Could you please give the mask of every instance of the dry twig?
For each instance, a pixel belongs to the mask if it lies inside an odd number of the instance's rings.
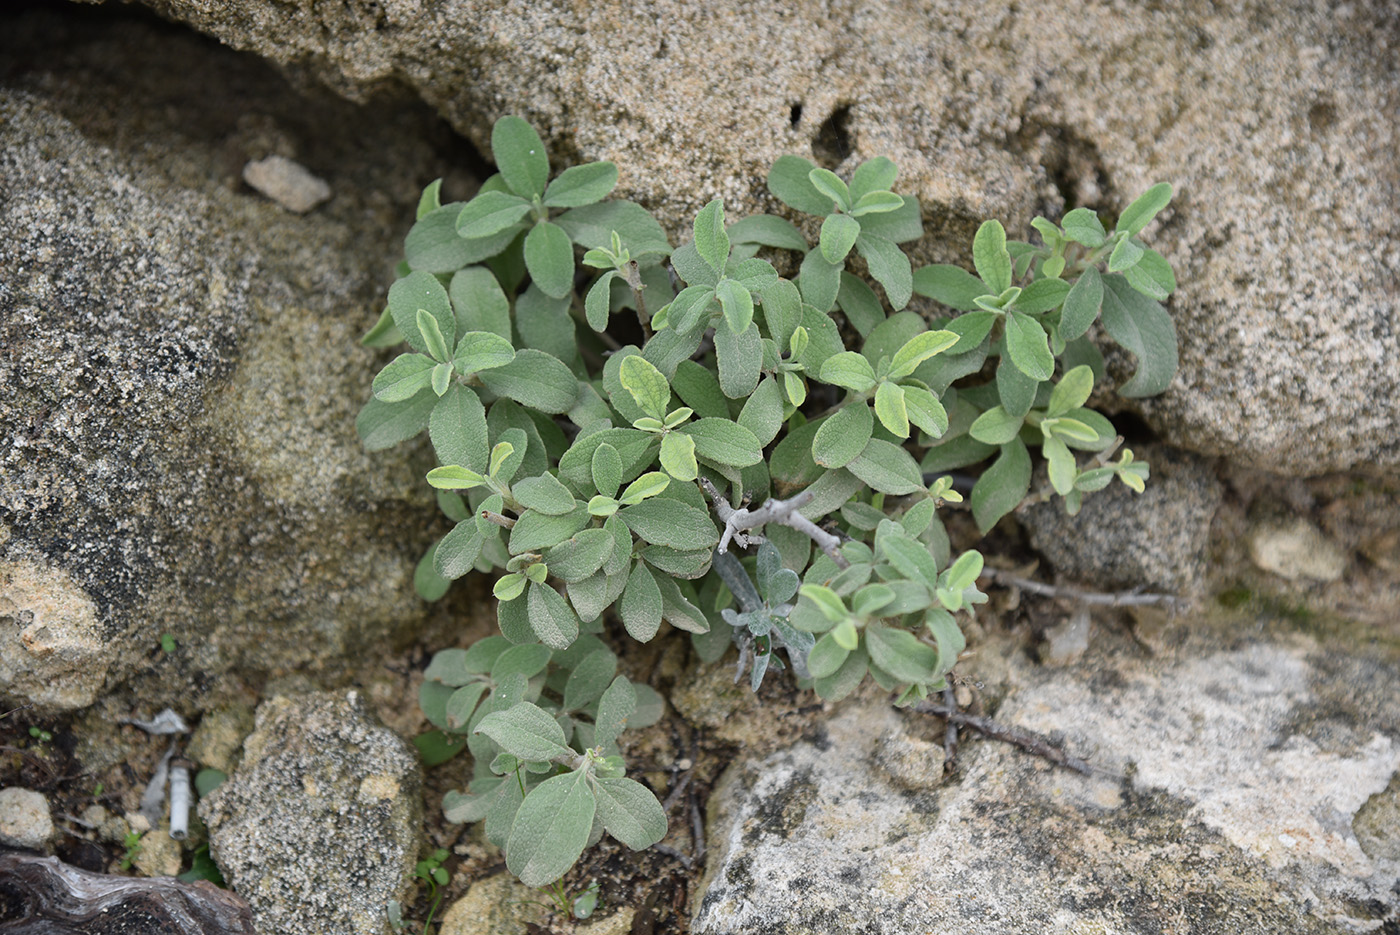
[[[732,507],[708,479],[702,477],[698,481],[711,499],[724,528],[715,552],[725,555],[731,540],[746,548],[763,542],[762,537],[746,535],[745,531],[773,523],[789,526],[809,537],[841,568],[849,567],[849,563],[839,551],[840,538],[822,529],[798,512],[815,495],[808,489],[782,501],[770,498],[756,510]]]

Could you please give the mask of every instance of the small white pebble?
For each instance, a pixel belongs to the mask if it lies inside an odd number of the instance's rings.
[[[327,183],[314,175],[302,165],[279,155],[271,155],[264,159],[247,162],[243,171],[243,178],[250,186],[288,210],[298,213],[306,213],[331,197],[331,189]]]
[[[1278,840],[1286,847],[1291,849],[1298,843],[1296,838],[1286,833],[1283,833],[1278,836]]]

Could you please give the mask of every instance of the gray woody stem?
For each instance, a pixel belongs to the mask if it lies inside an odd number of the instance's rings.
[[[849,567],[849,563],[839,551],[840,540],[800,514],[798,510],[812,499],[813,493],[809,490],[801,492],[786,500],[781,501],[770,498],[756,510],[732,507],[707,478],[700,477],[699,482],[712,501],[720,520],[725,524],[721,538],[716,548],[716,553],[725,554],[731,540],[746,548],[763,540],[758,537],[746,535],[744,531],[773,523],[789,526],[812,539],[840,568]]]

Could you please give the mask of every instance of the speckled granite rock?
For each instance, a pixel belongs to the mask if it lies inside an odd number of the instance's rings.
[[[1223,488],[1207,460],[1178,451],[1155,446],[1134,452],[1137,458],[1151,463],[1151,476],[1143,493],[1137,495],[1116,481],[1104,490],[1086,496],[1079,514],[1068,516],[1059,498],[1030,507],[1020,516],[1029,533],[1031,545],[1048,560],[1055,574],[1064,580],[1109,589],[1141,587],[1181,595],[1194,595],[1202,584],[1209,550],[1211,521],[1222,500]]]
[[[199,804],[199,814],[210,830],[211,854],[234,890],[251,904],[258,932],[285,935],[383,935],[387,901],[405,899],[422,832],[421,769],[415,752],[402,739],[375,721],[357,691],[275,697],[258,707],[256,731],[245,742],[242,762],[230,778]]]
[[[1007,723],[1061,736],[1070,752],[1087,756],[1104,774],[1090,778],[1059,770],[1000,743],[966,742],[958,779],[938,785],[935,757],[922,788],[889,769],[891,748],[933,737],[931,719],[867,701],[839,711],[823,734],[763,759],[735,763],[710,798],[708,870],[695,904],[694,932],[759,935],[956,932],[982,935],[1031,932],[1329,933],[1379,931],[1400,923],[1399,828],[1374,819],[1393,810],[1393,782],[1400,764],[1397,646],[1369,657],[1283,633],[1223,648],[1219,631],[1204,642],[1189,635],[1193,622],[1182,624],[1170,651],[1149,659],[1120,647],[1092,651],[1078,668],[1039,669],[1012,653],[1010,693],[995,715]]]
[[[146,0],[153,8],[240,47],[315,76],[353,97],[395,82],[410,87],[483,149],[495,117],[519,112],[541,127],[557,161],[608,158],[620,164],[623,191],[655,207],[678,234],[696,208],[720,194],[736,216],[767,204],[763,180],[775,156],[791,151],[847,173],[862,159],[885,154],[902,166],[902,190],[920,196],[932,235],[923,248],[932,257],[965,252],[978,220],[997,215],[1021,232],[1036,211],[1051,215],[1079,203],[1115,211],[1152,182],[1168,180],[1179,190],[1175,208],[1148,237],[1174,261],[1183,287],[1171,306],[1182,332],[1182,373],[1168,394],[1141,407],[1172,443],[1279,471],[1314,473],[1368,464],[1400,468],[1400,334],[1392,214],[1400,195],[1400,93],[1391,64],[1400,46],[1400,6],[1389,0],[1330,7],[1295,3],[1125,5],[1105,14],[1066,0],[1027,7],[1007,0],[931,4],[910,0],[854,4],[651,1],[629,5],[448,1],[426,8],[416,0],[395,0],[360,6],[257,0],[221,5],[193,0]]]
[[[434,119],[402,103],[363,111],[327,94],[303,98],[265,65],[173,28],[71,7],[4,14],[0,41],[0,419],[0,693],[50,710],[78,708],[133,674],[146,679],[145,703],[195,708],[230,668],[265,673],[300,667],[334,673],[345,659],[424,615],[409,580],[434,512],[405,452],[367,456],[352,427],[376,365],[355,339],[375,318],[418,187],[442,166],[431,145]],[[296,217],[244,186],[238,175],[245,160],[273,150],[295,156],[333,180],[339,195],[312,215]],[[178,652],[156,651],[163,631],[176,637]]]

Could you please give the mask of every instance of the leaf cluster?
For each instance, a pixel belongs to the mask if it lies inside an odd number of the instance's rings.
[[[862,163],[848,180],[792,155],[777,160],[768,189],[792,210],[822,218],[815,245],[787,218],[764,214],[729,222],[719,198],[697,212],[688,241],[673,248],[659,223],[639,204],[607,199],[619,177],[610,162],[571,167],[552,178],[542,141],[522,119],[503,117],[492,134],[498,171],[469,202],[442,204],[438,182],[425,189],[386,308],[364,343],[409,348],[382,369],[356,425],[367,449],[383,449],[427,431],[439,464],[426,477],[453,526],[418,563],[414,585],[430,601],[469,571],[494,572],[500,635],[434,659],[421,702],[437,730],[419,743],[430,761],[470,747],[477,769],[469,791],[449,798],[456,820],[481,820],[525,882],[555,880],[604,831],[636,847],[666,830],[615,757],[619,709],[651,710],[653,692],[615,676],[616,661],[596,637],[610,611],[633,639],[651,640],[665,623],[690,633],[701,658],[715,660],[736,643],[755,690],[784,653],[800,681],[828,699],[842,697],[868,676],[908,703],[941,689],[964,644],[955,616],[980,600],[981,553],[953,554],[940,510],[962,501],[946,472],[981,465],[968,504],[983,532],[1029,497],[1035,448],[1048,464],[1048,488],[1071,509],[1115,478],[1140,491],[1148,468],[1126,451],[1110,462],[1119,440],[1110,421],[1087,406],[1105,370],[1089,334],[1095,323],[1137,358],[1138,370],[1119,391],[1138,396],[1164,391],[1176,368],[1175,331],[1160,303],[1176,286],[1169,264],[1139,237],[1170,199],[1170,187],[1156,185],[1124,211],[1111,232],[1087,209],[1033,222],[1042,243],[1010,241],[998,221],[984,223],[971,246],[975,273],[942,264],[915,269],[900,246],[923,235],[918,200],[892,192],[898,170],[887,158]],[[915,294],[941,303],[930,315],[908,309]]]

